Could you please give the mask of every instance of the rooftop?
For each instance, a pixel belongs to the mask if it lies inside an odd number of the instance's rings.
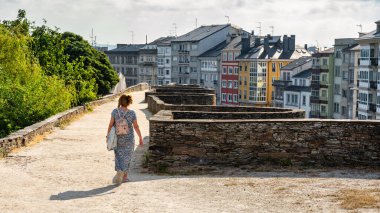
[[[220,55],[222,50],[229,44],[225,41],[222,42],[213,48],[207,51],[199,56],[197,57],[216,57]]]
[[[140,48],[142,48],[146,45],[144,44],[131,44],[127,45],[114,49],[107,51],[105,51],[106,55],[108,53],[113,53],[130,52],[138,52]]]
[[[291,77],[296,78],[307,78],[311,77],[311,71],[312,69],[311,68],[300,72],[297,74]]]
[[[219,31],[223,29],[231,26],[230,24],[226,24],[224,25],[214,25],[202,26],[191,31],[181,36],[172,41],[175,42],[194,41],[199,41]]]
[[[281,70],[292,70],[298,67],[303,65],[312,60],[313,59],[309,56],[304,56],[300,58],[295,60],[287,65],[281,68]]]

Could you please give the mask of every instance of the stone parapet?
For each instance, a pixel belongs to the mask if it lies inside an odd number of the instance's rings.
[[[220,167],[241,166],[245,165],[254,166],[271,163],[287,166],[293,165],[308,166],[345,166],[354,167],[359,166],[380,167],[380,121],[325,120],[321,119],[208,119],[204,117],[200,119],[176,119],[176,113],[181,113],[163,110],[156,114],[150,121],[149,169],[154,171],[183,173],[200,169],[208,170],[216,166]],[[185,114],[189,112],[181,112]]]

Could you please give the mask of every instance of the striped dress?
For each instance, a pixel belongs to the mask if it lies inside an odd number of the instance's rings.
[[[118,171],[128,172],[133,153],[135,144],[134,137],[134,132],[133,123],[136,119],[136,113],[132,110],[123,111],[123,110],[119,108],[119,109],[114,109],[112,112],[112,116],[115,120],[116,121],[119,117],[124,117],[127,121],[129,128],[129,133],[124,135],[118,135],[117,138],[117,147],[114,151],[115,155],[115,170]]]

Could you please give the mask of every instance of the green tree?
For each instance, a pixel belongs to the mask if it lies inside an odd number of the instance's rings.
[[[14,131],[42,120],[50,116],[70,108],[72,96],[69,91],[65,86],[64,82],[57,77],[44,75],[39,65],[30,53],[28,44],[30,37],[15,33],[0,25],[0,92],[0,138]]]

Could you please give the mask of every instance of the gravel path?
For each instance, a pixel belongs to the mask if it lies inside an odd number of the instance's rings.
[[[123,184],[118,187],[112,185],[111,180],[114,174],[113,153],[106,151],[105,140],[105,135],[111,111],[116,105],[116,100],[98,107],[92,112],[86,114],[63,129],[58,128],[41,142],[30,147],[25,148],[0,161],[0,212],[171,212],[175,213],[196,212],[344,212],[336,198],[342,189],[365,189],[378,190],[380,185],[380,172],[348,171],[309,171],[301,173],[291,172],[244,172],[231,170],[221,175],[195,176],[161,176],[144,173],[141,169],[141,160],[147,146],[136,149],[130,176],[131,182]],[[151,116],[145,103],[141,103],[144,97],[144,92],[135,92],[133,108],[136,112],[143,135],[148,142],[149,124],[147,117]],[[357,209],[364,212],[379,212],[380,209]]]

